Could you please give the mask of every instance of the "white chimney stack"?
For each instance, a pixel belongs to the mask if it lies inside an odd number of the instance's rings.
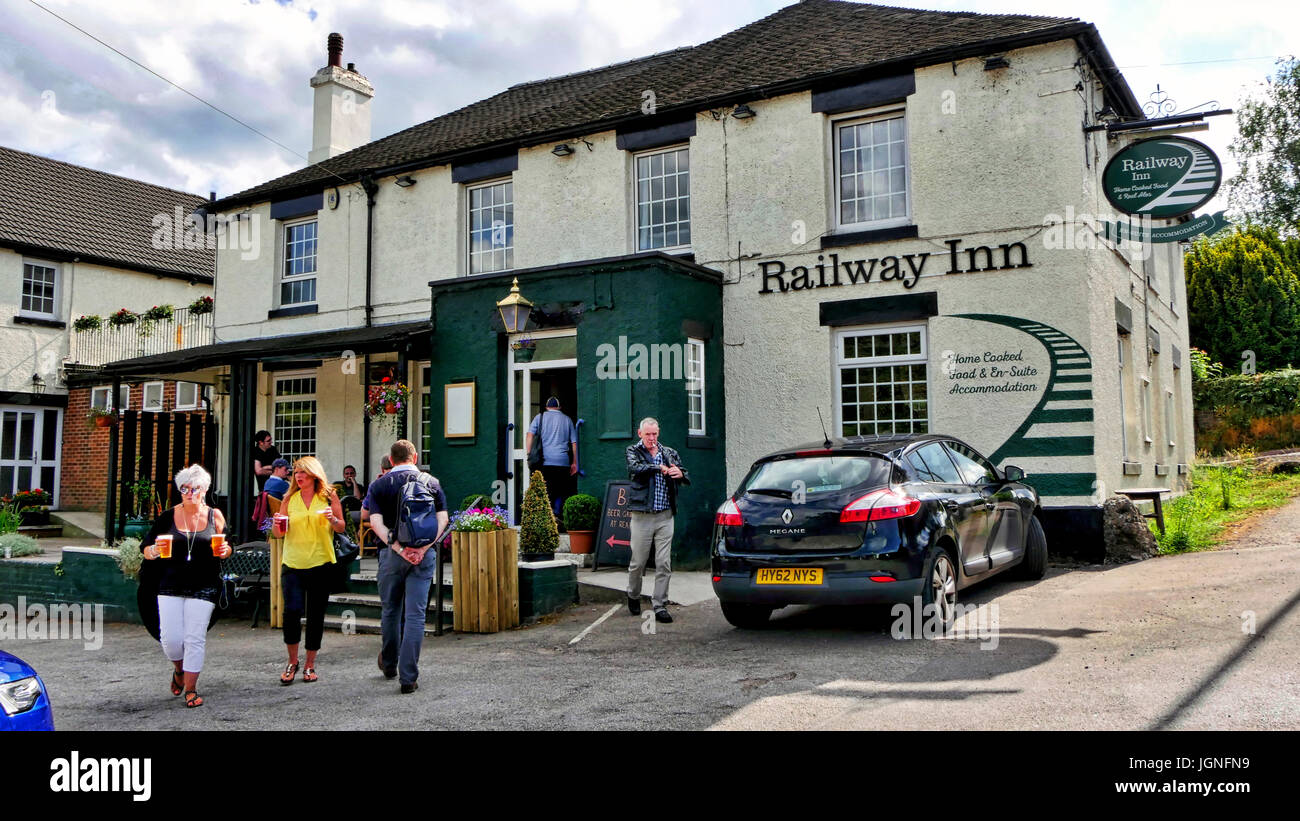
[[[314,90],[313,144],[307,160],[313,164],[361,146],[370,141],[371,131],[371,117],[369,104],[374,95],[373,87],[366,78],[355,71],[355,64],[349,63],[346,69],[341,66],[343,39],[342,34],[330,33],[327,44],[328,63],[312,77],[310,84]]]

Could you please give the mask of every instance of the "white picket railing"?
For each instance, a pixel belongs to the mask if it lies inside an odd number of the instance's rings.
[[[107,317],[102,319],[102,326],[99,330],[72,331],[70,345],[70,362],[88,366],[100,366],[114,361],[170,352],[213,343],[213,313],[191,314],[187,308],[179,308],[174,311],[174,319],[148,322],[142,319],[133,324],[116,327],[109,324]]]

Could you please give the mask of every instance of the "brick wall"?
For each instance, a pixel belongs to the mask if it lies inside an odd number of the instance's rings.
[[[92,387],[80,387],[69,390],[68,408],[65,412],[61,453],[60,509],[66,510],[103,512],[105,507],[110,429],[93,427],[87,424]],[[118,410],[141,410],[143,397],[142,383],[130,383],[129,406]],[[164,388],[163,410],[170,413],[175,410],[176,382],[165,382]]]

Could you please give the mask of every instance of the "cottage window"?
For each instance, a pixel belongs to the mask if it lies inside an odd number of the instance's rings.
[[[311,220],[289,223],[284,226],[284,261],[280,291],[280,307],[286,307],[316,303],[317,239],[317,220]]]
[[[200,394],[199,384],[188,382],[176,382],[176,391],[175,410],[190,410],[198,408],[199,404]]]
[[[705,349],[703,340],[688,337],[686,363],[687,367],[686,380],[686,387],[688,403],[688,435],[705,435],[705,360],[704,355]]]
[[[119,400],[115,407],[112,401],[112,386],[106,386],[92,388],[90,403],[91,408],[108,411],[114,410],[123,411],[129,407],[130,385],[120,385]]]
[[[283,375],[275,379],[275,393],[273,435],[281,455],[292,463],[300,457],[315,454],[317,449],[317,423],[316,380],[314,376],[300,375]]]
[[[161,412],[164,408],[164,382],[152,382],[143,384],[143,389],[142,410],[148,412]]]
[[[58,267],[40,262],[24,262],[21,295],[20,311],[22,315],[48,319],[58,319],[57,296]]]
[[[691,246],[690,217],[690,176],[689,149],[681,147],[635,155],[637,251],[662,250],[686,250]]]
[[[514,230],[513,199],[513,182],[507,180],[469,188],[468,222],[469,274],[478,274],[510,270],[514,268],[513,251]]]
[[[922,324],[842,331],[836,335],[836,366],[840,436],[928,433],[928,393],[926,328]]]
[[[1141,419],[1143,442],[1149,446],[1153,441],[1152,433],[1151,394],[1151,381],[1149,377],[1143,376],[1142,381],[1140,398],[1141,406]]]
[[[834,159],[837,195],[835,225],[841,228],[885,227],[906,224],[910,221],[910,204],[905,122],[902,112],[895,111],[866,118],[853,119],[836,123],[834,129]]]
[[[1174,392],[1170,389],[1166,389],[1165,394],[1165,431],[1168,448],[1173,448],[1176,446],[1175,425],[1175,417],[1174,413],[1176,405]]]

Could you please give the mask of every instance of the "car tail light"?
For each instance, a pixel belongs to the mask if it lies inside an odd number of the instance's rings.
[[[915,514],[920,508],[921,502],[908,496],[900,490],[880,489],[867,494],[856,500],[842,510],[840,518],[840,523],[847,523],[884,520],[908,517]]]
[[[722,504],[716,512],[715,520],[715,524],[725,526],[743,526],[743,518],[733,497]]]
[[[869,577],[871,581],[879,583],[885,583],[894,582],[897,580],[893,577],[887,576],[873,576]]]

